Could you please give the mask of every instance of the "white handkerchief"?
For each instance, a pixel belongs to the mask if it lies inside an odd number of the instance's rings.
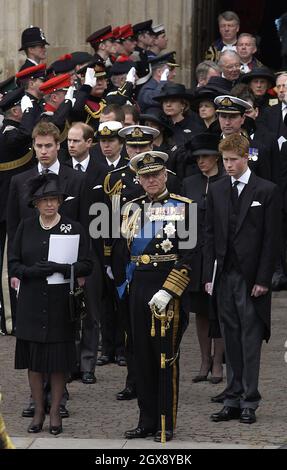
[[[279,148],[279,150],[281,150],[283,143],[286,142],[286,138],[282,136],[277,139],[277,140]]]
[[[94,189],[98,189],[102,188],[102,185],[96,185],[96,186],[92,188]]]
[[[261,206],[261,203],[258,201],[253,201],[251,205],[251,207]]]
[[[74,199],[76,197],[70,196],[68,196],[64,201],[64,202],[67,201]]]

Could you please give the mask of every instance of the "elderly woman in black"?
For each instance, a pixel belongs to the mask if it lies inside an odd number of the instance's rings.
[[[211,383],[216,384],[222,381],[222,366],[224,347],[222,338],[214,338],[213,351],[212,357],[212,341],[209,335],[209,311],[210,307],[209,296],[205,293],[202,283],[202,271],[203,255],[202,250],[198,249],[196,258],[193,261],[193,271],[192,282],[189,288],[189,310],[196,313],[196,325],[201,354],[201,364],[199,374],[193,378],[193,382],[197,382],[206,381],[210,371],[211,373]],[[209,186],[222,177],[223,171],[218,150],[219,139],[217,135],[205,132],[196,136],[190,141],[190,148],[192,156],[196,160],[200,173],[188,177],[183,180],[183,195],[193,200],[197,204],[198,212],[198,246],[203,246],[204,240],[206,198]]]
[[[75,275],[78,279],[91,274],[92,264],[88,257],[88,248],[84,231],[80,224],[72,221],[59,214],[58,210],[63,198],[63,192],[59,185],[59,179],[57,175],[51,173],[38,176],[29,181],[30,193],[30,204],[35,206],[39,210],[39,215],[21,221],[14,240],[13,254],[9,263],[10,274],[20,279],[20,286],[17,305],[15,369],[28,369],[28,376],[32,394],[35,404],[35,412],[33,420],[27,431],[31,433],[37,433],[41,431],[45,417],[43,386],[45,373],[50,375],[52,396],[50,412],[50,433],[56,435],[62,432],[62,427],[60,415],[60,403],[68,373],[75,369],[76,361],[75,338],[75,324],[70,320],[69,305],[69,283],[48,284],[47,277],[55,273],[61,273],[65,279],[70,279],[71,265],[48,261],[50,235],[54,234],[66,236],[79,234],[78,260],[74,265]]]

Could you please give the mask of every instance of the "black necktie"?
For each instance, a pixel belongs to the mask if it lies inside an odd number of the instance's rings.
[[[237,185],[238,187],[239,181],[237,180],[232,184],[231,195],[233,207],[236,213],[239,209],[239,203],[238,198],[239,200],[239,195]]]
[[[42,174],[46,174],[50,173],[50,170],[46,168],[42,168]]]
[[[80,163],[77,163],[75,166],[75,168],[79,171],[83,171],[82,166]]]

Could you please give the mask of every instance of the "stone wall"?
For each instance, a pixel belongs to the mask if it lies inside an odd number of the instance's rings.
[[[38,26],[42,28],[50,45],[48,49],[48,64],[64,53],[80,50],[91,51],[90,46],[85,43],[86,36],[108,24],[112,24],[113,27],[131,22],[136,23],[152,17],[155,24],[164,22],[169,40],[168,50],[177,50],[177,61],[181,64],[181,68],[178,72],[177,80],[184,82],[187,86],[191,83],[192,57],[192,20],[194,4],[194,0],[0,0],[0,82],[16,72],[25,59],[24,54],[18,52],[20,45],[21,32],[31,25]]]

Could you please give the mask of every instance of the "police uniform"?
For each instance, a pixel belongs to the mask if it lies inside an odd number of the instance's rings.
[[[160,415],[165,415],[166,440],[172,439],[176,421],[178,398],[178,382],[179,376],[178,361],[180,340],[187,324],[188,318],[180,309],[180,299],[190,280],[190,265],[192,250],[179,246],[179,241],[183,240],[181,230],[188,222],[190,200],[170,193],[165,187],[161,194],[151,201],[147,194],[130,202],[125,208],[121,227],[122,239],[117,241],[115,248],[127,256],[126,281],[117,288],[120,296],[124,295],[125,289],[129,286],[129,302],[133,337],[138,403],[140,411],[139,422],[137,428],[127,431],[126,438],[144,437],[156,433],[156,440],[160,440],[160,433],[163,423]],[[168,155],[162,152],[151,151],[139,154],[131,159],[131,165],[140,174],[156,172],[164,168]],[[166,305],[167,316],[165,326],[165,337],[161,337],[161,321],[155,318],[148,303],[156,306],[155,297],[160,292],[172,300]]]

